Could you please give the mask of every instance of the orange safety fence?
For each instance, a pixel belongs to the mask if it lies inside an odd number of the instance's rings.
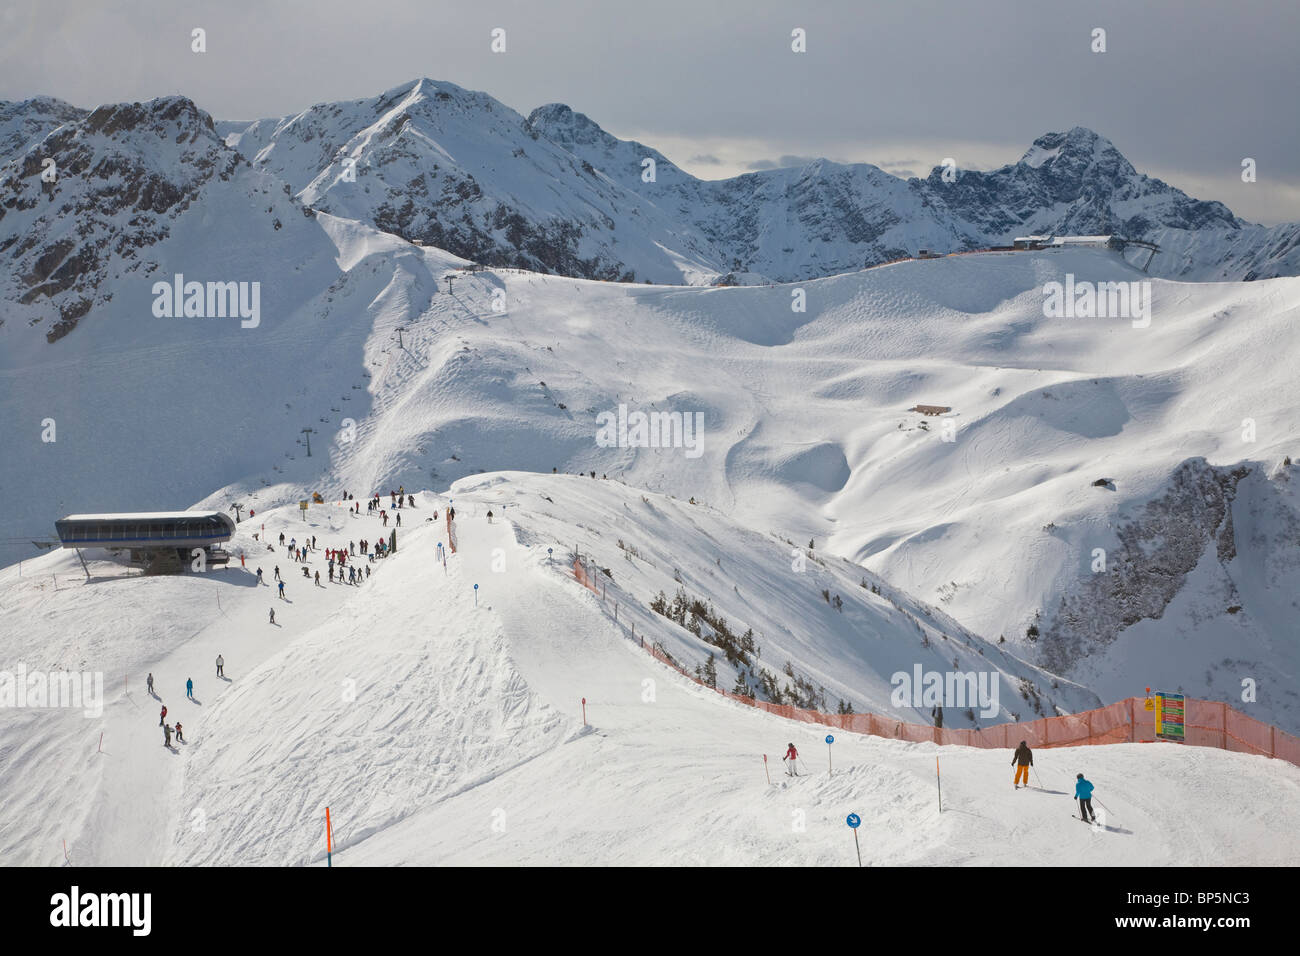
[[[838,728],[845,731],[900,740],[995,749],[1012,749],[1022,740],[1037,748],[1155,741],[1154,712],[1146,710],[1143,698],[1131,697],[1094,710],[1024,722],[997,724],[977,729],[932,727],[868,713],[834,714],[763,701],[714,687],[715,691],[732,700],[786,719]],[[1185,698],[1184,743],[1271,757],[1300,766],[1300,738],[1246,715],[1221,702]],[[647,647],[642,639],[641,644],[656,658],[699,685],[709,686],[688,672],[654,643]],[[575,561],[575,578],[595,590],[579,570],[581,565]]]
[[[583,565],[580,559],[575,557],[573,565],[573,572],[576,580],[595,593],[600,593],[592,577]]]

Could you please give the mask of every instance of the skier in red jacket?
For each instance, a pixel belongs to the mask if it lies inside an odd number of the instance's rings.
[[[793,743],[788,743],[788,750],[783,758],[783,762],[788,761],[787,775],[798,776],[797,772],[796,763],[798,759],[798,753]]]

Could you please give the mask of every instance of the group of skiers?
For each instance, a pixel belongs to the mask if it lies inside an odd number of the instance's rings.
[[[1012,764],[1016,769],[1013,784],[1016,790],[1020,789],[1022,777],[1025,788],[1029,788],[1029,773],[1033,763],[1033,754],[1026,741],[1022,740],[1012,755]],[[1094,785],[1084,777],[1083,773],[1077,773],[1074,799],[1078,801],[1080,812],[1078,818],[1086,823],[1095,822],[1096,818],[1091,802]]]
[[[174,727],[166,722],[168,711],[166,705],[162,704],[160,708],[160,720],[159,725],[164,731],[164,746],[170,748],[173,734],[178,742],[185,742],[182,723],[177,719]],[[216,658],[216,677],[226,679],[224,673],[224,657],[219,653]],[[147,690],[150,695],[161,700],[155,690],[154,677],[150,671],[146,679]],[[194,700],[194,683],[192,678],[187,678],[186,683],[187,699]]]
[[[1020,789],[1022,777],[1025,787],[1029,788],[1029,777],[1030,769],[1033,765],[1033,754],[1026,741],[1022,740],[1014,752],[1011,761],[1016,770],[1013,782],[1015,789]],[[1096,822],[1096,817],[1090,801],[1095,786],[1081,773],[1077,774],[1074,798],[1078,801],[1080,812],[1078,818],[1087,823]],[[786,765],[786,775],[799,777],[797,770],[798,751],[791,741],[782,760]]]
[[[327,579],[329,583],[359,585],[369,578],[372,572],[370,566],[354,567],[352,560],[357,554],[358,542],[350,541],[346,547],[324,548],[327,561]],[[300,548],[295,536],[286,541],[286,534],[280,533],[278,542],[286,548],[291,559],[306,564],[312,551],[318,550],[316,536],[306,537]],[[376,541],[360,539],[360,552],[370,563],[388,556],[392,550],[390,544],[382,538]],[[287,601],[284,582],[277,564],[273,570],[279,599]],[[303,577],[314,581],[315,586],[322,586],[320,572],[303,566]],[[368,504],[372,512],[379,507],[380,495],[376,493]],[[401,508],[403,498],[395,491],[392,495],[396,507]],[[264,582],[263,569],[259,567],[255,570],[259,584]],[[275,626],[275,609],[270,608],[268,623]],[[353,496],[344,491],[344,500],[353,500]],[[414,507],[413,495],[405,498]],[[387,513],[381,510],[386,525]],[[400,527],[400,514],[396,521]]]

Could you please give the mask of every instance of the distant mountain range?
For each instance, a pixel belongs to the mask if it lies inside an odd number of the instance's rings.
[[[8,159],[0,168],[0,256],[8,262],[1,291],[8,319],[18,314],[56,341],[92,309],[102,282],[111,273],[166,271],[148,252],[184,218],[210,223],[218,215],[231,231],[280,229],[285,217],[326,212],[493,267],[509,266],[594,279],[680,284],[795,281],[835,274],[914,255],[923,248],[946,253],[1003,244],[1022,234],[1112,234],[1158,243],[1150,274],[1189,280],[1241,280],[1300,274],[1300,223],[1266,227],[1242,221],[1221,203],[1197,200],[1136,170],[1108,140],[1083,127],[1041,135],[1018,162],[987,172],[959,170],[951,183],[937,167],[926,179],[897,177],[869,164],[817,162],[712,181],[696,179],[649,146],[615,138],[584,115],[558,103],[541,106],[525,117],[486,94],[422,78],[369,99],[316,105],[296,115],[247,123],[216,122],[189,99],[177,96],[83,110],[49,97],[0,104],[0,142]]]

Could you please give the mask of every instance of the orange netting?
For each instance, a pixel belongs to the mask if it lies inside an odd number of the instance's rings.
[[[730,699],[783,718],[828,726],[856,733],[909,741],[1011,750],[1021,739],[1038,748],[1155,741],[1154,713],[1145,709],[1143,698],[1128,698],[1095,710],[1019,723],[1000,724],[978,729],[937,728],[867,713],[834,714],[763,701],[714,687],[715,691]],[[1185,743],[1278,758],[1300,766],[1300,739],[1218,702],[1187,698],[1185,709]],[[689,673],[656,644],[646,648],[655,658],[701,686],[707,686],[703,680]],[[580,582],[595,590],[580,562],[574,561],[574,575]]]
[[[575,558],[573,565],[573,572],[576,579],[586,587],[595,593],[600,593],[592,577],[582,564],[580,558]]]
[[[450,551],[454,554],[457,549],[453,521],[450,510],[445,511],[448,540]]]

